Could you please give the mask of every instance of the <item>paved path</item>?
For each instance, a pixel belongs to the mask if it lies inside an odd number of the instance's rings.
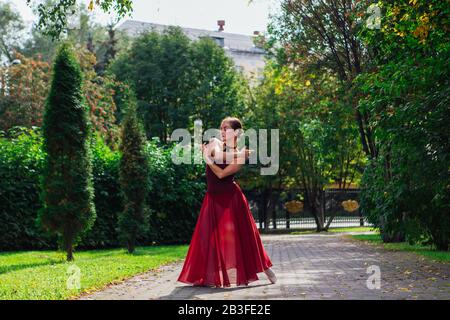
[[[405,252],[389,251],[378,246],[371,245],[336,234],[313,234],[309,235],[261,235],[264,245],[274,265],[273,269],[277,274],[278,282],[271,285],[264,273],[259,274],[260,280],[243,287],[217,288],[194,287],[176,281],[183,263],[174,263],[132,278],[89,295],[84,295],[80,299],[216,299],[222,300],[235,299],[396,299],[441,299],[450,300],[450,264],[431,262],[413,253]],[[367,273],[367,268],[373,265],[378,266],[381,274],[380,289],[368,289],[367,280],[374,272]]]

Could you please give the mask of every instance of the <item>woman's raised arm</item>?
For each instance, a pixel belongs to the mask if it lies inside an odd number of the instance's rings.
[[[204,145],[202,145],[202,151],[205,161],[214,173],[219,179],[222,179],[228,176],[237,172],[242,168],[243,164],[244,163],[232,163],[223,169],[218,166],[214,163],[214,159],[208,154],[208,148]],[[250,153],[248,152],[244,152],[242,153],[244,157]]]
[[[206,163],[208,164],[208,165],[214,173],[219,179],[222,179],[228,176],[237,172],[242,168],[243,164],[236,163],[232,163],[223,169],[216,165],[213,161],[210,161]]]

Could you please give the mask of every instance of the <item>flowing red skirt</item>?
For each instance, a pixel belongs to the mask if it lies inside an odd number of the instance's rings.
[[[257,274],[271,267],[272,264],[264,248],[257,228],[246,198],[238,184],[234,184],[231,192],[217,193],[206,192],[187,255],[181,272],[177,281],[200,286],[230,287],[230,284],[246,285],[250,282],[258,280]]]

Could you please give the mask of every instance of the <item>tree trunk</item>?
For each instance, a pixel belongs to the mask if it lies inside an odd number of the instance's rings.
[[[322,210],[320,203],[320,199],[319,201],[316,197],[312,202],[313,202],[311,206],[311,211],[315,219],[316,223],[316,231],[319,232],[323,231],[324,229],[324,220]]]
[[[72,261],[74,260],[73,253],[73,241],[72,237],[68,236],[65,236],[64,243],[64,247],[67,255],[66,256],[67,261]]]
[[[449,247],[449,241],[450,241],[449,237],[445,234],[444,235],[445,232],[441,230],[440,232],[436,230],[432,233],[432,238],[437,250],[442,251],[448,251]]]
[[[324,229],[324,231],[328,231],[329,228],[335,216],[336,212],[334,214],[330,216],[326,225]]]
[[[133,253],[135,250],[135,240],[133,239],[129,239],[127,242],[127,247],[128,253]]]
[[[320,213],[317,207],[313,207],[312,209],[311,207],[311,211],[315,219],[316,223],[316,231],[319,232],[323,231],[324,225],[324,223],[320,216]]]
[[[403,242],[405,241],[405,237],[404,233],[400,232],[386,232],[385,227],[385,222],[383,217],[380,217],[380,232],[382,240],[386,243],[397,242]]]
[[[320,205],[320,200],[318,203],[317,198],[317,192],[311,191],[307,189],[305,189],[305,202],[307,205],[315,221],[316,225],[316,231],[319,232],[323,230],[324,222],[321,218]]]
[[[436,246],[437,250],[442,251],[448,251],[449,247],[448,245],[448,241],[444,242],[436,242]]]

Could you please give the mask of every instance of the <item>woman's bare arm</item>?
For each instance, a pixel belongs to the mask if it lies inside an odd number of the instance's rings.
[[[227,152],[222,151],[221,142],[221,141],[216,138],[211,138],[208,144],[207,145],[208,150],[207,148],[208,155],[210,155],[215,159],[216,150],[221,157],[222,155],[222,160],[229,161],[233,161],[233,159],[238,159],[238,163],[243,164],[245,163],[245,158],[246,160],[249,156],[251,150],[244,148],[240,150],[226,151]]]
[[[216,176],[220,179],[222,179],[228,176],[237,172],[242,168],[243,164],[238,161],[237,163],[233,162],[227,166],[223,169],[214,163],[214,160],[209,153],[210,151],[207,145],[202,145],[202,149],[203,157],[208,166],[209,166]],[[246,152],[243,152],[244,157],[248,157],[250,154],[250,150],[246,150]]]
[[[207,156],[209,159],[209,161],[206,161],[209,166],[216,176],[220,179],[222,179],[228,176],[237,172],[242,168],[243,164],[236,163],[232,163],[223,169],[216,165],[211,157]]]

